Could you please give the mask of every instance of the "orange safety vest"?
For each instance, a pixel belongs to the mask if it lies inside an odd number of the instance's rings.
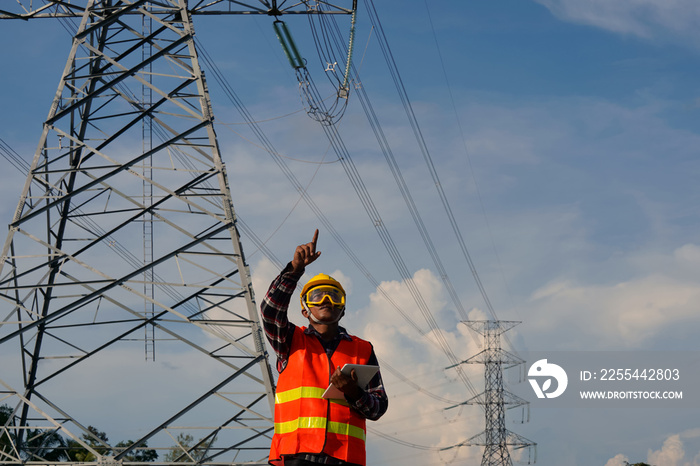
[[[365,446],[366,431],[365,419],[351,408],[345,400],[326,399],[321,396],[330,383],[330,378],[336,367],[346,364],[367,364],[373,348],[369,342],[353,336],[351,341],[342,339],[330,360],[316,336],[304,334],[304,327],[297,327],[294,333],[287,366],[280,374],[275,395],[274,430],[270,453],[270,465],[283,465],[282,455],[292,455],[300,453],[325,454],[350,463],[366,465]]]

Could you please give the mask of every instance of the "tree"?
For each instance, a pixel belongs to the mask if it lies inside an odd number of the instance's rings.
[[[101,455],[106,456],[112,455],[116,456],[132,445],[135,441],[129,440],[120,442],[113,448],[108,446],[109,441],[106,434],[92,426],[88,426],[88,430],[91,434],[83,434],[82,439],[94,450]],[[96,461],[95,455],[84,447],[79,442],[72,440],[68,440],[68,456],[71,461],[88,462]],[[138,445],[136,449],[128,453],[123,459],[128,461],[143,462],[154,462],[158,457],[158,453],[152,449],[147,449],[147,442]]]
[[[24,460],[31,461],[62,461],[68,459],[65,440],[56,430],[36,429],[26,429],[24,436],[25,439],[22,445],[17,446],[20,455]],[[14,426],[14,422],[11,418],[13,411],[8,405],[1,405],[0,410],[0,451],[9,453],[13,451],[16,438],[11,432],[9,427]],[[7,423],[8,429],[4,429]]]
[[[182,462],[199,461],[206,457],[216,438],[208,439],[202,439],[192,446],[194,438],[191,434],[180,433],[177,437],[176,441],[178,445],[173,446],[164,459],[167,462]]]
[[[5,405],[0,405],[0,430],[0,452],[10,452],[12,448],[13,441],[9,431],[4,429],[5,424],[7,424],[11,416],[13,411],[9,406]],[[2,459],[2,455],[0,453],[0,459]],[[12,423],[8,424],[12,426]]]
[[[94,454],[79,442],[71,439],[67,440],[56,430],[36,429],[26,429],[26,439],[19,449],[21,457],[27,461],[38,461],[59,462],[63,461],[92,462],[97,460]],[[129,440],[120,442],[113,448],[109,446],[107,434],[90,425],[87,433],[82,435],[82,439],[93,450],[103,456],[117,455],[133,445],[135,441]],[[8,405],[0,405],[0,453],[5,452],[11,454],[14,448],[15,438],[10,429],[5,429],[6,424],[10,427],[14,425],[11,419],[13,411]],[[153,449],[148,449],[146,441],[124,456],[125,461],[142,462],[154,462],[158,457],[158,453]],[[3,454],[0,454],[0,465],[3,458]]]
[[[82,438],[90,447],[101,455],[105,455],[110,449],[104,445],[108,444],[108,439],[105,433],[98,430],[92,426],[88,426],[88,430],[91,435],[83,433]],[[85,448],[78,442],[74,440],[68,440],[67,444],[68,448],[68,455],[70,460],[82,462],[91,462],[97,459],[93,453]]]
[[[55,430],[33,429],[28,429],[26,435],[26,440],[22,448],[22,456],[26,459],[30,461],[40,460],[45,461],[63,461],[68,459],[66,440]]]
[[[158,457],[158,453],[152,449],[146,449],[148,443],[144,442],[136,447],[136,449],[124,456],[123,460],[138,462],[154,462]],[[116,456],[134,443],[132,440],[120,441],[115,447],[114,452]]]

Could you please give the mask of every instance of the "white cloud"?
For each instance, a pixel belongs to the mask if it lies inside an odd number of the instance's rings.
[[[421,447],[412,449],[400,446],[390,441],[382,441],[380,447],[373,454],[372,464],[389,464],[401,457],[400,464],[411,465],[442,464],[453,461],[478,461],[482,450],[477,447],[462,447],[439,451],[437,449],[456,445],[479,432],[483,427],[483,411],[477,406],[464,406],[447,409],[473,396],[459,380],[455,369],[445,369],[451,363],[438,344],[437,330],[426,331],[424,336],[419,335],[413,326],[388,303],[381,293],[376,292],[371,295],[369,306],[350,319],[352,327],[360,329],[358,334],[372,342],[378,356],[386,365],[382,372],[390,401],[389,411],[381,420],[369,426],[381,433]],[[431,271],[423,269],[413,275],[413,283],[430,306],[434,318],[441,323],[440,340],[446,343],[460,360],[476,354],[481,350],[465,325],[459,323],[454,311],[447,306],[444,287],[439,279]],[[381,283],[382,288],[410,319],[427,329],[422,315],[415,305],[405,282],[391,281]],[[463,369],[478,392],[482,390],[483,365],[462,365]],[[469,317],[484,319],[483,311],[473,310]],[[376,437],[369,442],[380,443]]]
[[[697,439],[700,429],[688,429],[680,433],[672,434],[668,435],[664,440],[660,448],[656,450],[650,448],[647,452],[647,456],[645,462],[654,466],[696,466],[700,464],[700,453],[692,457],[688,457],[689,453],[683,440],[690,440]],[[628,456],[621,453],[608,460],[605,466],[625,466],[630,463],[635,463],[642,460],[638,457],[631,461]]]
[[[700,18],[700,6],[693,0],[621,0],[617,1],[599,0],[534,0],[546,7],[557,17],[563,20],[589,25],[618,33],[629,34],[645,38],[655,38],[660,36],[669,35],[679,38],[698,38],[697,23]]]
[[[629,459],[628,457],[622,454],[619,454],[609,460],[605,463],[605,466],[626,466]]]
[[[268,289],[270,284],[275,277],[279,274],[281,270],[267,258],[263,257],[251,268],[251,278],[254,289],[256,293],[256,300],[259,305]]]
[[[687,244],[674,251],[674,258],[676,261],[678,266],[680,266],[684,268],[689,267],[698,267],[700,264],[700,248],[696,245],[691,244]]]
[[[655,255],[656,260],[636,269],[636,275],[624,281],[599,284],[583,284],[562,280],[552,282],[534,291],[530,305],[537,317],[529,320],[529,325],[537,327],[536,333],[551,335],[555,334],[554,328],[575,327],[579,336],[572,344],[599,348],[621,345],[627,347],[638,347],[669,328],[677,328],[691,322],[697,322],[696,304],[700,298],[700,289],[694,281],[688,278],[697,274],[700,264],[695,260],[698,248],[694,245],[685,245],[663,256]],[[629,261],[638,266],[649,259],[633,258]],[[678,274],[678,267],[693,274]]]
[[[675,466],[682,465],[682,462],[685,456],[685,451],[679,435],[675,434],[668,437],[664,442],[661,449],[654,451],[650,450],[647,457],[648,462],[657,466]]]

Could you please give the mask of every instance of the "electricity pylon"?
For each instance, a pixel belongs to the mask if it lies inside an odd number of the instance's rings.
[[[531,449],[537,447],[535,443],[505,428],[506,409],[525,406],[528,402],[507,391],[504,387],[503,369],[523,364],[523,360],[501,348],[501,335],[519,323],[512,321],[488,320],[484,321],[466,321],[462,323],[484,336],[484,350],[459,364],[484,364],[485,387],[483,392],[461,404],[477,404],[483,406],[485,415],[485,430],[460,444],[466,446],[483,446],[484,450],[482,458],[481,466],[509,466],[513,465],[508,446],[518,449],[527,447]],[[531,456],[528,462],[537,460]]]
[[[73,464],[65,455],[69,448],[80,450],[80,464],[113,465],[138,463],[152,449],[160,455],[155,464],[264,464],[273,430],[274,382],[262,335],[249,272],[240,241],[228,180],[217,141],[210,97],[194,41],[193,14],[351,13],[348,9],[318,8],[320,2],[296,2],[285,9],[274,1],[255,2],[164,0],[46,0],[39,7],[34,0],[20,0],[14,11],[0,10],[0,19],[58,18],[74,29],[71,50],[42,133],[0,258],[0,404],[11,408],[0,428],[0,464]],[[95,432],[113,429],[121,433],[120,444],[113,444]],[[156,357],[156,341],[168,358]],[[109,400],[101,393],[109,386]]]

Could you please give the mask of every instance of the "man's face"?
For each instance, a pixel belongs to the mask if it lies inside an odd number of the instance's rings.
[[[337,288],[330,286],[322,286],[311,289],[306,296],[306,303],[311,313],[316,319],[322,323],[332,323],[337,322],[342,315],[345,305],[345,296],[343,292]]]
[[[332,323],[337,322],[342,315],[345,307],[331,304],[327,299],[326,301],[319,305],[309,305],[309,312],[311,312],[316,319],[322,323]]]

